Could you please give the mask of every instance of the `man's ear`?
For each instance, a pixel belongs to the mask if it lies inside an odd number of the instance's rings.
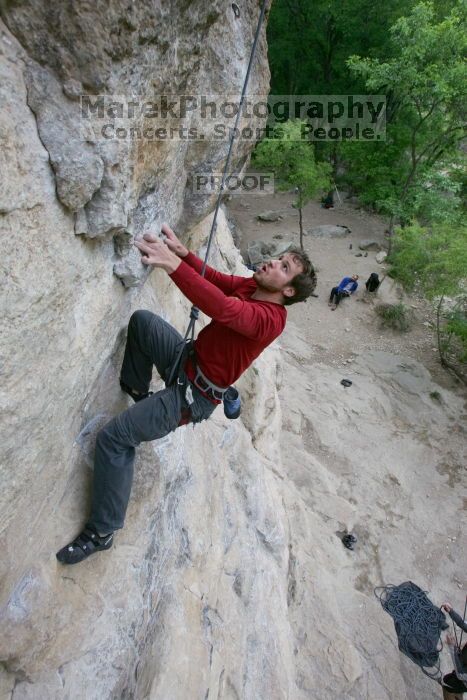
[[[284,297],[290,298],[294,296],[296,292],[295,288],[292,286],[286,286],[282,291]]]

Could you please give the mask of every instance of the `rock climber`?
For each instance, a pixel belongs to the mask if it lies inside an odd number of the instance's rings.
[[[333,287],[331,291],[328,305],[330,306],[332,310],[335,310],[342,298],[349,296],[355,292],[358,286],[359,275],[355,274],[350,277],[344,277],[341,281],[338,286]]]
[[[64,564],[76,564],[96,552],[109,549],[113,545],[114,531],[122,528],[132,486],[135,449],[140,443],[161,438],[185,423],[197,423],[208,418],[222,399],[227,390],[270,343],[283,332],[287,315],[285,307],[308,298],[316,287],[316,275],[310,259],[301,249],[291,249],[278,259],[264,263],[248,278],[220,273],[207,265],[204,277],[200,275],[203,263],[182,244],[170,227],[162,225],[163,239],[149,232],[133,244],[141,251],[143,264],[164,270],[187,298],[213,320],[199,334],[194,344],[194,360],[191,355],[186,359],[176,381],[153,395],[149,390],[153,365],[166,383],[184,339],[176,330],[160,317],[146,310],[137,310],[130,318],[120,380],[120,387],[134,399],[135,404],[111,420],[97,435],[94,460],[94,474],[91,515],[84,529],[76,538],[57,553],[57,559]]]
[[[446,641],[450,649],[454,665],[454,669],[451,673],[444,675],[442,680],[443,696],[443,700],[457,700],[462,697],[463,693],[467,691],[467,643],[461,647],[457,645],[455,637],[448,635]],[[463,620],[461,616],[453,609],[451,603],[443,603],[440,608],[447,612],[455,624],[462,630],[467,632],[467,620]]]

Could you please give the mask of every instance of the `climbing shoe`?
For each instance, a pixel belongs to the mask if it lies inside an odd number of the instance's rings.
[[[151,391],[144,393],[136,393],[134,390],[121,380],[120,381],[120,386],[123,392],[127,393],[135,402],[143,400],[154,393]]]
[[[227,418],[232,419],[238,418],[241,412],[241,399],[239,394],[237,390],[231,385],[226,391],[223,398],[224,410],[224,414]]]
[[[351,533],[346,533],[342,538],[342,542],[346,548],[350,550],[354,550],[355,545],[357,542],[357,538]]]
[[[99,551],[110,549],[113,543],[113,532],[101,537],[93,528],[86,527],[77,538],[60,550],[56,555],[59,562],[63,564],[75,564],[81,562],[92,554]]]

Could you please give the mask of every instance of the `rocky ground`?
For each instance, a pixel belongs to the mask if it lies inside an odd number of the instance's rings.
[[[328,212],[313,201],[305,210],[305,229],[324,224],[342,224],[352,229],[348,236],[336,238],[306,236],[305,246],[318,270],[317,298],[290,308],[288,326],[282,338],[283,375],[279,392],[283,421],[280,439],[283,477],[290,485],[284,491],[291,535],[290,548],[293,571],[291,618],[298,639],[307,640],[297,652],[298,669],[312,666],[318,675],[321,668],[327,680],[320,688],[304,687],[311,697],[435,700],[440,690],[398,652],[392,623],[372,594],[375,586],[412,580],[429,593],[436,605],[449,598],[460,609],[465,599],[466,539],[461,529],[467,505],[465,486],[465,395],[459,386],[438,364],[429,306],[421,299],[408,298],[386,277],[376,300],[369,300],[362,289],[332,312],[328,306],[329,289],[345,275],[357,273],[363,283],[372,271],[384,274],[384,267],[375,262],[375,252],[356,258],[360,240],[372,238],[384,246],[384,221],[345,203]],[[231,198],[228,212],[236,228],[244,255],[251,240],[278,241],[298,240],[298,221],[290,193],[257,198]],[[401,299],[415,312],[411,330],[403,334],[381,328],[373,308],[377,302]],[[333,644],[343,644],[349,690],[333,696]],[[344,550],[337,536],[348,527],[359,539],[354,554]],[[256,215],[265,210],[281,211],[281,221],[262,223]],[[399,666],[404,683],[388,669]],[[332,627],[330,611],[340,620],[338,628]],[[340,385],[342,377],[354,382],[348,389]],[[449,667],[449,655],[442,653],[443,669]]]
[[[307,232],[321,225],[347,226],[351,233],[342,237],[332,237],[305,235],[304,245],[318,271],[317,299],[312,299],[303,307],[294,307],[289,315],[293,319],[298,317],[303,330],[319,353],[321,360],[334,366],[340,366],[355,353],[361,354],[370,349],[401,352],[422,362],[443,386],[454,389],[458,383],[439,366],[436,335],[432,326],[433,315],[429,304],[421,298],[407,297],[389,277],[385,279],[377,296],[373,299],[364,294],[364,283],[371,272],[377,272],[381,278],[386,274],[386,266],[376,263],[376,251],[369,251],[367,256],[358,248],[362,240],[376,240],[383,249],[387,244],[384,234],[386,226],[384,219],[369,213],[355,205],[335,198],[335,209],[326,211],[318,202],[312,201],[304,208],[304,227]],[[299,237],[298,212],[292,208],[293,194],[278,193],[273,195],[232,197],[227,207],[239,237],[239,244],[245,257],[250,241],[262,240],[280,243],[289,241],[298,245]],[[403,300],[413,314],[413,322],[409,332],[403,334],[382,328],[372,306],[379,302],[393,302]],[[343,303],[335,313],[331,313],[327,304],[330,291],[345,275],[360,275],[360,290],[348,303]],[[263,211],[280,212],[281,220],[274,222],[262,222],[256,217]]]

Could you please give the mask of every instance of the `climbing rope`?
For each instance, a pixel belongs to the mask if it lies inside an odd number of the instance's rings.
[[[384,610],[393,618],[398,640],[398,649],[419,666],[426,675],[437,682],[441,681],[439,654],[443,646],[440,638],[441,632],[449,627],[442,611],[431,603],[425,592],[411,581],[407,581],[397,586],[391,585],[375,588],[374,591]]]
[[[205,255],[200,276],[204,277],[213,240],[217,225],[217,217],[221,202],[231,158],[235,136],[236,135],[248,84],[251,70],[264,17],[268,0],[263,0],[259,17],[243,86],[238,110],[236,116],[234,128],[231,131],[231,135],[229,143],[229,147],[223,171],[209,236]],[[190,313],[190,318],[183,342],[178,353],[175,361],[170,371],[167,381],[167,385],[171,385],[177,376],[183,353],[186,349],[187,344],[192,344],[194,340],[194,333],[196,321],[199,316],[199,310],[196,306],[192,306]],[[233,2],[232,8],[237,19],[240,14],[238,6]]]
[[[456,625],[453,626],[456,645],[457,651],[460,653],[462,649],[462,640],[464,631],[462,627],[459,640],[458,638],[456,626]],[[466,597],[464,611],[462,618],[465,621],[467,618],[466,616],[467,612],[467,595]]]

